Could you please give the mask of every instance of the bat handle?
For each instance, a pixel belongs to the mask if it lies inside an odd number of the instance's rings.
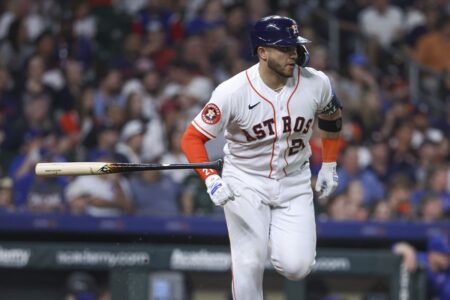
[[[214,162],[213,169],[218,170],[216,171],[221,171],[223,167],[223,159],[219,159],[215,161]]]

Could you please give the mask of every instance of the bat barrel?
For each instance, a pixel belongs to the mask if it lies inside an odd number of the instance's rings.
[[[36,164],[35,169],[36,175],[41,176],[64,176],[87,175],[97,175],[103,173],[98,171],[105,167],[109,163],[101,162],[62,162],[60,163],[57,162],[53,163],[40,163]]]

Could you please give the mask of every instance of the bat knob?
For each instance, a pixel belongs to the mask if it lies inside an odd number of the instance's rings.
[[[222,170],[224,161],[222,160],[224,159],[218,159],[217,162],[217,169],[218,171]]]

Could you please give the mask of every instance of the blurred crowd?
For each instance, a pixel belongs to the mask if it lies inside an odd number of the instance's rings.
[[[217,84],[251,66],[256,60],[251,54],[248,33],[255,21],[268,14],[288,15],[299,22],[301,35],[313,41],[308,46],[311,56],[310,66],[323,71],[329,76],[344,107],[344,122],[338,173],[340,181],[337,191],[328,202],[316,202],[317,214],[324,219],[349,220],[420,220],[431,223],[450,217],[450,5],[445,0],[359,0],[337,1],[182,0],[94,0],[78,1],[35,0],[5,0],[0,3],[0,210],[5,213],[24,212],[86,214],[94,216],[220,214],[221,210],[214,207],[197,175],[189,170],[143,172],[100,176],[43,178],[33,175],[36,162],[90,161],[182,163],[186,160],[180,148],[180,137],[188,123],[204,105]],[[408,65],[404,61],[414,61],[430,71],[420,77],[427,91],[434,95],[433,105],[409,91]],[[339,38],[339,67],[333,66],[331,56],[329,22],[337,19]],[[311,166],[314,176],[321,164],[320,137],[316,133],[311,142],[312,151]],[[221,137],[207,144],[210,159],[221,158],[224,141]],[[407,60],[398,60],[399,54]]]

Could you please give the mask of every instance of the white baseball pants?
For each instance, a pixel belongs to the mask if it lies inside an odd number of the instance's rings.
[[[222,176],[225,181],[234,190],[241,194],[233,201],[229,201],[224,207],[231,248],[232,264],[232,291],[234,300],[263,300],[263,290],[262,286],[264,269],[268,256],[276,270],[285,277],[292,280],[299,280],[308,275],[315,261],[316,247],[316,231],[313,201],[313,194],[310,181],[311,175],[309,164],[306,164],[297,171],[279,180],[250,175],[243,172],[229,164],[225,164]]]

